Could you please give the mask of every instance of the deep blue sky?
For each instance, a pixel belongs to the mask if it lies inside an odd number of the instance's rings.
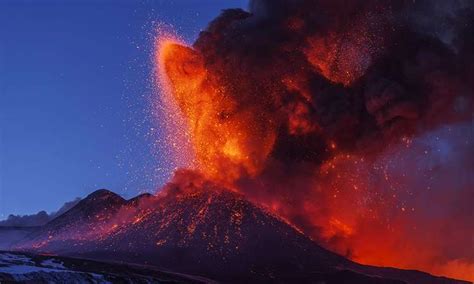
[[[108,188],[129,198],[142,191],[153,191],[165,182],[173,167],[164,159],[166,155],[153,155],[150,138],[146,134],[153,125],[149,113],[149,97],[153,91],[150,81],[152,70],[151,51],[153,47],[154,28],[157,22],[171,24],[187,42],[192,42],[200,30],[224,8],[239,7],[245,8],[248,0],[203,0],[121,1],[28,1],[2,0],[0,4],[0,220],[11,214],[30,214],[41,210],[54,211],[66,201],[84,196],[98,188]]]

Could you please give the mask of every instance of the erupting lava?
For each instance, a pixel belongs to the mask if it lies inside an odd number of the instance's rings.
[[[196,158],[196,168],[209,179],[245,194],[250,200],[266,206],[326,247],[364,263],[417,269],[464,279],[474,279],[473,219],[473,146],[472,127],[474,67],[472,30],[474,15],[471,3],[448,4],[441,8],[430,2],[354,1],[252,0],[249,12],[238,9],[226,10],[204,30],[191,48],[173,40],[159,38],[155,57],[160,70],[161,81],[167,81],[169,87],[161,93],[174,99],[177,107],[171,117],[183,116]]]
[[[255,176],[262,168],[266,158],[272,149],[275,138],[275,128],[269,116],[267,120],[265,126],[254,122],[254,114],[256,110],[250,107],[243,112],[239,107],[238,102],[229,95],[226,85],[222,85],[212,73],[207,71],[202,56],[191,48],[180,45],[173,41],[168,40],[160,45],[157,58],[163,63],[165,71],[170,81],[173,94],[181,111],[185,115],[198,163],[199,169],[209,177],[215,180],[232,181],[245,174]]]

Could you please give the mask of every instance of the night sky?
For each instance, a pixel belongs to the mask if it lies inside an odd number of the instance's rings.
[[[193,42],[200,30],[224,8],[246,7],[247,0],[184,0],[178,1],[165,0],[161,1],[62,1],[0,1],[0,220],[11,214],[30,214],[41,210],[54,211],[67,201],[84,196],[98,188],[108,188],[128,198],[145,191],[155,192],[168,178],[174,167],[165,154],[154,151],[153,143],[160,135],[160,128],[152,122],[150,111],[150,99],[154,91],[151,80],[153,73],[152,52],[156,27],[161,23],[172,25],[175,31],[187,42]]]

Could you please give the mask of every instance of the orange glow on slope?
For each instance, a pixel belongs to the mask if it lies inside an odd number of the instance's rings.
[[[460,244],[466,243],[464,238],[473,232],[468,228],[456,227],[456,220],[432,222],[423,220],[417,207],[405,200],[405,196],[415,194],[406,187],[407,181],[403,180],[403,176],[395,176],[384,167],[360,156],[341,154],[322,164],[312,180],[298,178],[304,181],[297,185],[308,184],[310,189],[305,194],[303,205],[294,208],[288,200],[266,195],[258,196],[252,201],[264,205],[279,216],[283,216],[290,223],[297,225],[301,214],[307,215],[307,222],[300,228],[302,232],[327,248],[362,264],[420,270],[436,275],[468,280],[474,280],[474,266],[472,262],[459,258],[447,262],[442,258],[445,248],[445,236],[441,234],[434,237],[433,232],[449,232],[451,238],[459,239]],[[289,184],[279,185],[272,185],[292,188]],[[457,232],[451,231],[450,227],[457,228]]]
[[[353,260],[363,264],[381,266],[388,266],[406,269],[416,269],[439,275],[460,279],[474,280],[474,264],[466,259],[455,259],[447,262],[442,258],[446,244],[445,236],[433,236],[433,232],[451,231],[450,238],[459,239],[460,243],[465,243],[465,237],[472,233],[472,229],[455,226],[456,221],[439,220],[435,222],[423,220],[416,205],[407,200],[406,196],[417,194],[409,190],[407,177],[394,175],[385,163],[374,164],[366,159],[352,155],[339,155],[322,165],[318,181],[326,190],[330,189],[334,193],[333,198],[327,193],[326,209],[328,214],[325,218],[320,219],[315,216],[315,225],[323,228],[323,236],[331,249],[342,254],[347,254]],[[449,227],[457,228],[457,232],[452,231]],[[375,181],[373,176],[381,177]]]
[[[232,181],[243,175],[255,176],[262,168],[265,161],[273,146],[275,138],[275,133],[270,131],[265,132],[255,125],[254,116],[255,109],[242,110],[235,99],[226,90],[226,86],[221,85],[212,73],[207,70],[200,54],[190,48],[169,40],[163,42],[157,51],[157,61],[163,72],[169,80],[172,94],[179,108],[180,112],[184,115],[197,160],[197,167],[205,174],[214,180]],[[268,125],[271,130],[270,121]]]

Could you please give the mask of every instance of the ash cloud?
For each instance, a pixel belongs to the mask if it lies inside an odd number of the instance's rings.
[[[220,96],[233,107],[219,110],[219,119],[230,124],[248,124],[247,135],[254,137],[245,144],[249,156],[263,151],[255,134],[259,129],[263,138],[274,134],[273,146],[257,175],[242,174],[234,185],[251,199],[272,209],[327,247],[364,263],[422,269],[435,273],[465,278],[474,271],[474,255],[464,249],[473,242],[469,238],[473,233],[471,224],[474,181],[469,177],[473,170],[472,131],[474,76],[474,5],[472,1],[406,1],[252,0],[247,11],[238,9],[224,10],[200,35],[190,52],[203,62],[202,82],[216,84]],[[246,115],[244,123],[238,120],[250,111],[253,115],[250,121]]]
[[[443,5],[425,1],[361,1],[290,1],[256,1],[250,2],[250,12],[239,10],[226,10],[210,24],[208,29],[201,34],[194,46],[203,56],[208,69],[216,73],[232,98],[239,102],[241,109],[258,106],[255,123],[269,124],[265,119],[268,114],[276,120],[279,135],[273,155],[284,160],[301,159],[319,162],[330,156],[326,150],[332,142],[346,150],[374,149],[390,142],[392,138],[424,131],[446,122],[467,119],[472,115],[472,84],[467,77],[472,76],[472,62],[465,59],[472,57],[472,37],[470,33],[472,26],[472,4],[461,1]],[[449,32],[451,39],[447,45],[442,35]],[[429,25],[433,31],[422,28]],[[427,22],[431,15],[432,23]]]

